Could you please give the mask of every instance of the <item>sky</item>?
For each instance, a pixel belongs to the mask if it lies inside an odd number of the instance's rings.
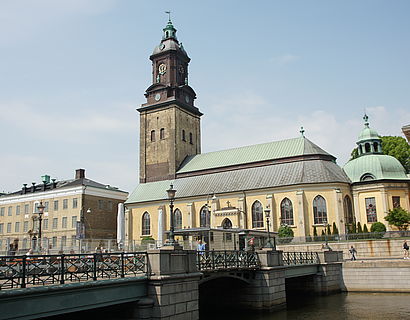
[[[370,125],[382,135],[402,136],[401,127],[410,124],[410,1],[403,0],[287,1],[221,1],[45,0],[0,0],[0,193],[19,190],[23,183],[41,182],[41,175],[47,174],[56,179],[72,179],[76,168],[85,168],[87,178],[131,192],[138,185],[139,147],[139,113],[135,110],[145,102],[144,93],[151,83],[151,63],[148,56],[160,41],[168,18],[164,12],[170,10],[177,35],[191,59],[189,70],[190,85],[197,93],[196,105],[204,115],[202,119],[202,152],[206,152],[297,137],[303,125],[306,137],[336,157],[342,167],[348,160],[363,125],[363,112],[368,113]]]

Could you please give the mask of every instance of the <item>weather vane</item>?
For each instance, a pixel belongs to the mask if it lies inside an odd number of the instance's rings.
[[[165,11],[166,15],[167,13],[169,17],[169,21],[171,21],[171,11]]]

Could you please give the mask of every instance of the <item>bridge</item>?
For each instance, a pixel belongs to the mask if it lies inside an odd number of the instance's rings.
[[[254,252],[236,251],[214,251],[204,252],[186,251],[171,247],[144,252],[83,254],[23,256],[12,256],[0,257],[0,319],[30,319],[127,303],[132,303],[134,318],[161,319],[173,314],[185,314],[187,318],[198,319],[198,300],[207,294],[201,295],[201,291],[214,290],[219,292],[211,295],[217,297],[227,291],[223,284],[230,281],[235,285],[242,284],[236,295],[236,302],[243,307],[254,309],[270,309],[284,306],[286,302],[285,281],[292,278],[310,276],[320,280],[315,282],[315,287],[326,287],[327,274],[338,260],[334,252],[294,252],[284,253],[273,250],[262,250]]]

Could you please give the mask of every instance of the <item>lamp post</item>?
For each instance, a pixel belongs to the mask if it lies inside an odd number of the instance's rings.
[[[168,195],[168,198],[170,202],[169,206],[170,208],[170,227],[169,240],[168,245],[172,246],[176,244],[178,242],[175,240],[174,231],[174,213],[173,209],[174,207],[174,203],[176,191],[173,187],[172,183],[170,186],[170,189],[166,190]]]
[[[325,223],[324,224],[325,230],[324,234],[325,232],[325,243],[324,248],[328,250],[332,250],[331,249],[328,243],[328,236],[327,231],[329,226],[330,228],[330,224],[327,222]]]
[[[270,221],[270,211],[271,211],[269,207],[266,207],[264,211],[265,212],[266,220],[267,227],[268,239],[266,246],[268,248],[272,248],[274,247],[271,242],[270,233],[269,223]]]
[[[37,210],[36,214],[38,214],[39,225],[38,240],[38,245],[40,252],[41,250],[41,241],[42,233],[41,235],[42,229],[42,216],[44,212],[45,207],[42,203],[42,201],[39,202],[41,203],[37,206]]]

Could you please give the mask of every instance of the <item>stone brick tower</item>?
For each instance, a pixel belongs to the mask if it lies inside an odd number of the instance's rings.
[[[202,114],[194,104],[196,97],[194,90],[188,84],[188,65],[190,60],[181,43],[177,41],[176,31],[170,19],[163,30],[164,34],[160,43],[154,50],[150,58],[152,62],[152,85],[147,88],[145,95],[147,102],[138,109],[140,113],[140,183],[171,179],[175,179],[175,174],[184,159],[189,155],[199,154],[201,150],[200,129],[200,118]]]

